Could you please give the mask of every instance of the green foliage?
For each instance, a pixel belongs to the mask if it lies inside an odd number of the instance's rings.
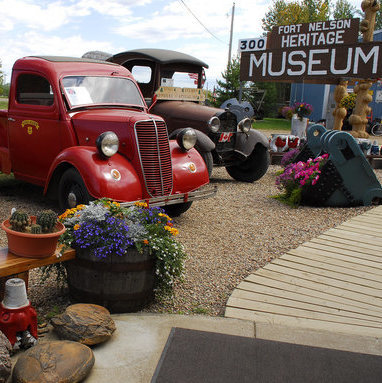
[[[39,212],[36,217],[36,224],[40,225],[42,229],[42,232],[47,233],[51,233],[54,231],[55,225],[56,225],[58,216],[57,215],[54,211],[50,210],[46,210]]]
[[[356,7],[352,6],[347,0],[337,0],[334,7],[333,14],[333,18],[337,20],[338,19],[345,19],[354,18],[357,12]]]
[[[340,0],[336,1],[332,12],[330,5],[331,5],[329,0],[296,0],[292,1],[280,0],[273,0],[273,2],[265,16],[262,20],[262,27],[267,32],[271,31],[274,26],[285,25],[329,20],[331,18],[337,19],[346,18],[353,18],[357,11],[347,0]]]
[[[11,229],[16,231],[23,232],[27,229],[25,228],[30,225],[30,219],[28,214],[23,211],[19,210],[20,211],[16,210],[11,216],[10,220],[9,220],[11,227]]]
[[[217,80],[217,86],[215,90],[216,94],[215,102],[213,102],[214,106],[219,107],[225,101],[232,98],[235,98],[239,99],[240,79],[240,62],[239,58],[233,58],[227,68],[222,74],[223,80]]]

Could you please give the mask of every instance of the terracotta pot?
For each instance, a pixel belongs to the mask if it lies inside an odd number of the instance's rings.
[[[10,229],[9,219],[2,222],[1,227],[7,234],[8,244],[8,248],[11,253],[19,256],[31,258],[44,258],[53,255],[56,250],[58,239],[66,230],[65,226],[61,223],[57,221],[56,227],[56,231],[52,233],[40,234],[33,234],[20,232]],[[31,216],[32,223],[36,221],[36,216]]]

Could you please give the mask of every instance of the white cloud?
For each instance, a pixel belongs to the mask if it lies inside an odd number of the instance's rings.
[[[51,55],[68,56],[81,57],[85,52],[93,50],[101,50],[109,52],[114,52],[113,46],[109,43],[95,40],[85,40],[80,36],[73,36],[66,38],[61,38],[57,36],[52,36],[48,37],[47,35],[35,32],[29,32],[24,34],[18,39],[12,42],[5,42],[0,47],[0,56],[2,59],[2,69],[7,76],[7,81],[10,80],[10,75],[13,64],[19,58],[32,55],[42,55],[47,56]]]

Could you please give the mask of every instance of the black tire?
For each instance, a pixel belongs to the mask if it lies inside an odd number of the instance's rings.
[[[374,124],[371,128],[371,132],[370,133],[374,136],[381,136],[382,134],[382,124],[380,123],[376,123],[378,124]]]
[[[203,159],[206,165],[208,171],[208,175],[210,179],[212,173],[213,167],[213,157],[211,152],[199,152]]]
[[[177,217],[188,210],[191,207],[192,203],[193,202],[185,202],[185,203],[169,205],[165,206],[164,207],[165,212],[171,217]]]
[[[59,182],[59,203],[60,209],[64,210],[75,207],[79,204],[87,204],[93,199],[88,192],[83,180],[77,170],[72,168],[65,171]]]
[[[270,156],[268,148],[267,148],[260,144],[257,144],[250,155],[248,156],[246,160],[238,165],[231,166],[227,166],[226,169],[229,175],[233,178],[238,181],[247,182],[253,182],[261,178],[265,174],[268,169],[270,162]]]

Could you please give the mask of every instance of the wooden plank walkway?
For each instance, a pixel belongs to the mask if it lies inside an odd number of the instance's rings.
[[[250,275],[238,285],[228,300],[225,313],[226,317],[250,320],[272,324],[376,337],[382,337],[382,206],[379,206],[361,215],[355,217],[290,251]]]

